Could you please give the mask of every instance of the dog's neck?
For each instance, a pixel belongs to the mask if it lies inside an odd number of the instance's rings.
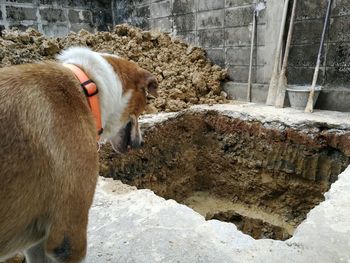
[[[89,78],[95,82],[99,91],[101,112],[101,117],[103,132],[100,138],[102,141],[107,140],[115,135],[121,127],[120,117],[127,105],[130,97],[130,94],[123,96],[123,92],[122,83],[119,77],[115,72],[112,67],[100,54],[83,47],[74,47],[62,52],[57,58],[60,62],[65,63],[73,64],[81,68],[89,77]]]

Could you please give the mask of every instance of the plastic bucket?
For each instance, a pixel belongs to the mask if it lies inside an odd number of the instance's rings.
[[[296,86],[288,86],[287,91],[289,100],[292,108],[298,109],[302,109],[302,111],[306,107],[310,91],[310,86],[300,86],[294,85]],[[321,86],[320,86],[316,86],[315,88],[314,101],[314,107],[322,88]]]

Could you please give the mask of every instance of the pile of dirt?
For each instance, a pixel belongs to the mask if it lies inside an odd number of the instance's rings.
[[[48,38],[33,29],[28,29],[25,33],[17,30],[4,31],[0,39],[0,67],[16,64],[20,64],[51,59],[63,49],[72,46],[86,46],[96,51],[111,52],[138,63],[142,67],[153,73],[160,82],[160,97],[151,100],[146,110],[147,113],[154,113],[160,111],[178,111],[189,107],[194,104],[213,104],[226,102],[226,94],[221,90],[220,83],[227,78],[227,72],[218,66],[211,63],[207,58],[203,49],[189,45],[164,33],[145,31],[126,25],[117,25],[112,32],[100,32],[93,34],[83,30],[77,33],[71,33],[67,36],[62,38]]]

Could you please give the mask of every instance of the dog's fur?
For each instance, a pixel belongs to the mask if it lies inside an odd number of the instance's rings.
[[[0,69],[0,206],[0,261],[19,251],[25,251],[27,262],[82,262],[86,252],[86,234],[89,208],[92,202],[98,174],[98,156],[96,144],[96,129],[94,120],[79,82],[70,70],[64,67],[60,63],[70,63],[79,66],[98,85],[103,131],[100,141],[110,140],[115,151],[125,152],[129,148],[140,147],[141,137],[137,121],[145,106],[147,89],[155,96],[157,83],[153,76],[133,63],[112,55],[95,53],[85,48],[70,48],[58,57],[59,62],[49,62],[16,66]]]

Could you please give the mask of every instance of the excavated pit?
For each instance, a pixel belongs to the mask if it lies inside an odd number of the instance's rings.
[[[101,151],[101,176],[110,177],[140,188],[147,188],[152,190],[158,195],[168,199],[173,199],[192,208],[207,219],[216,219],[233,223],[242,231],[257,239],[266,238],[285,240],[292,236],[295,229],[305,218],[307,213],[324,199],[323,195],[349,163],[350,149],[350,134],[348,130],[323,123],[306,122],[290,126],[282,122],[258,120],[243,114],[227,115],[214,110],[189,110],[179,113],[145,118],[142,123],[145,142],[145,146],[140,150],[124,155],[115,154],[107,144]]]

